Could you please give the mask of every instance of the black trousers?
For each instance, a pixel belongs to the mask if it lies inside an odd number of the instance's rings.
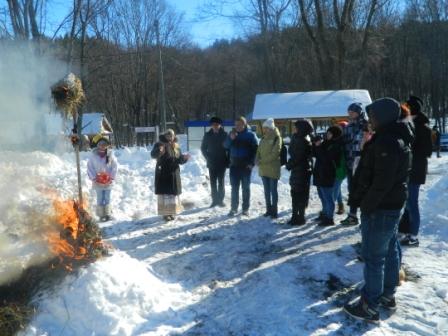
[[[209,168],[209,172],[211,188],[212,203],[215,204],[219,204],[223,202],[225,194],[224,178],[225,176],[226,168],[218,167],[220,168]]]

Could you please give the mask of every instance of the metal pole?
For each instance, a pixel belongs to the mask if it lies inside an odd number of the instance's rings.
[[[163,72],[162,54],[162,50],[160,40],[159,21],[157,20],[155,21],[156,35],[157,43],[159,54],[159,82],[160,92],[159,105],[160,123],[161,131],[164,132],[166,131],[166,109],[165,92]]]

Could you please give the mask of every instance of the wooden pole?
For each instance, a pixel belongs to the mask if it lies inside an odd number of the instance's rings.
[[[76,164],[77,171],[78,191],[78,196],[79,208],[83,208],[82,182],[81,178],[80,159],[81,132],[82,124],[82,115],[76,110],[73,115],[73,135],[77,137],[77,141],[73,144],[75,152]]]

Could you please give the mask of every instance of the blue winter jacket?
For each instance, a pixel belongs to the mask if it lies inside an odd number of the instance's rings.
[[[255,164],[255,159],[258,146],[258,139],[256,135],[247,127],[241,132],[237,132],[237,136],[233,141],[230,137],[230,134],[228,135],[224,144],[224,147],[230,151],[230,166],[233,167],[245,168],[249,165],[254,166]]]

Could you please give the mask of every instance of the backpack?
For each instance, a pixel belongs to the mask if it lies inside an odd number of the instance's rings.
[[[275,141],[278,141],[276,140],[281,139],[282,143],[281,145],[280,158],[280,165],[282,166],[286,165],[287,161],[287,157],[288,153],[287,152],[287,148],[283,141],[284,140],[280,137],[276,137]]]

